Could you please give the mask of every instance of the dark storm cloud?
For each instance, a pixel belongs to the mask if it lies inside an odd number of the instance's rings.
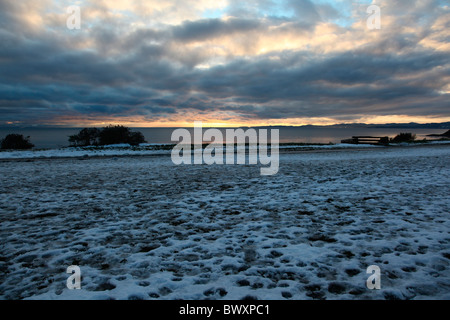
[[[122,114],[126,112],[130,111],[131,107],[120,106],[114,105],[116,106],[98,105],[78,105],[78,104],[71,107],[76,111],[81,113],[92,114]]]
[[[247,19],[238,19],[235,18],[225,21],[218,19],[205,19],[197,21],[188,21],[179,26],[173,28],[174,40],[187,41],[199,41],[211,39],[219,37],[223,35],[231,35],[235,33],[252,31],[253,30],[258,30],[262,25],[259,21]]]
[[[318,8],[309,0],[292,0],[288,1],[288,6],[293,8],[297,16],[300,17],[303,21],[307,21],[313,23],[320,21],[322,19],[318,11]]]
[[[404,56],[386,55],[381,57],[362,52],[346,52],[335,56],[322,58],[311,61],[299,66],[290,64],[283,61],[261,60],[253,63],[243,60],[234,62],[224,67],[217,67],[203,73],[196,85],[204,91],[214,93],[219,96],[233,94],[240,97],[259,100],[263,97],[268,100],[273,99],[284,99],[288,100],[311,96],[321,93],[326,96],[365,96],[367,92],[361,92],[362,86],[370,84],[378,84],[382,87],[399,84],[407,85],[415,83],[411,80],[396,80],[395,76],[413,75],[422,72],[450,63],[449,57],[445,54],[431,52]],[[436,75],[448,74],[448,69],[433,72]],[[350,85],[358,86],[353,90],[346,87]],[[247,85],[238,85],[243,83]]]
[[[414,75],[443,66],[450,66],[450,58],[447,54],[430,52],[401,56],[391,55],[375,56],[365,52],[346,52],[333,57],[329,57],[300,66],[284,65],[283,61],[273,62],[269,60],[256,62],[251,64],[245,61],[235,62],[226,67],[221,67],[210,71],[202,77],[198,84],[199,88],[220,98],[233,96],[236,103],[251,102],[264,107],[249,109],[254,115],[263,119],[297,117],[301,115],[310,117],[325,116],[332,117],[337,115],[358,113],[389,114],[407,113],[414,115],[432,112],[444,115],[448,113],[449,104],[445,96],[438,93],[435,88],[445,85],[441,79],[449,77],[450,67],[440,68],[418,79]],[[421,104],[414,104],[417,100],[428,99],[427,109]],[[247,106],[245,109],[233,108],[236,112],[242,111],[248,114],[249,110]],[[428,85],[434,82],[435,87]]]
[[[152,114],[174,114],[176,113],[176,109],[174,108],[165,107],[157,106],[144,106],[143,109]]]

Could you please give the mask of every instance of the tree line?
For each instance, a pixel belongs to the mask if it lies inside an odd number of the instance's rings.
[[[71,146],[101,146],[115,144],[128,144],[135,146],[146,142],[144,135],[140,132],[134,132],[122,125],[110,125],[101,129],[97,128],[85,128],[79,131],[77,134],[69,136],[68,140]],[[8,134],[5,138],[0,140],[0,148],[4,150],[26,150],[31,149],[35,146],[30,141],[30,137],[25,137],[20,134]]]
[[[119,125],[114,126],[110,125],[101,129],[95,128],[85,128],[81,130],[78,134],[69,136],[69,143],[73,146],[99,146],[115,144],[129,144],[135,146],[146,142],[144,135],[140,132],[132,132],[129,128]]]

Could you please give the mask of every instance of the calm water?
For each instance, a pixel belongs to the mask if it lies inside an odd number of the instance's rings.
[[[401,132],[410,132],[416,134],[418,139],[423,139],[428,134],[439,134],[444,133],[447,129],[434,129],[376,128],[329,128],[303,127],[297,128],[288,127],[284,128],[280,128],[280,142],[325,143],[338,143],[343,139],[351,138],[353,136],[386,136],[393,137]],[[79,133],[80,128],[19,128],[15,129],[9,128],[0,128],[0,139],[11,133],[23,134],[25,136],[30,136],[30,141],[38,148],[57,148],[69,145],[68,136]],[[171,135],[174,129],[172,128],[134,128],[131,130],[142,132],[149,143],[165,144],[176,143],[171,141]],[[225,136],[225,129],[221,129]],[[194,130],[188,129],[192,132]]]

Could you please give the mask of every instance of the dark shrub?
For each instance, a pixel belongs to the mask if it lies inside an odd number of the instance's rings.
[[[1,142],[1,149],[7,149],[24,150],[33,148],[34,146],[29,140],[30,137],[24,138],[24,136],[19,134],[8,134]]]
[[[123,143],[128,143],[129,135],[130,137],[130,132],[129,128],[123,126],[117,125],[119,126],[114,126],[110,125],[110,126],[103,128],[99,136],[101,146],[102,145],[118,144]]]
[[[98,145],[99,141],[99,138],[100,130],[96,128],[84,128],[77,134],[69,137],[69,142],[72,144],[70,145],[83,146]]]
[[[390,140],[390,142],[395,143],[407,142],[411,142],[415,140],[416,139],[416,135],[411,133],[400,133],[400,134]]]
[[[145,138],[141,132],[133,132],[128,128],[120,125],[114,126],[111,125],[102,129],[99,135],[99,142],[101,145],[118,144],[124,143],[132,145],[137,145],[141,143],[146,143]]]
[[[138,145],[141,143],[146,143],[144,135],[140,132],[131,132],[129,136],[128,143],[131,145]]]
[[[77,134],[69,137],[69,142],[73,145],[79,146],[100,145],[122,144],[123,143],[133,145],[137,145],[146,142],[144,137],[141,132],[132,132],[129,128],[119,125],[115,126],[111,125],[101,129],[93,128],[86,128],[82,130]]]

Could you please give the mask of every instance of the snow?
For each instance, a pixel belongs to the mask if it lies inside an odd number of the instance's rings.
[[[155,155],[170,155],[172,147],[169,145],[150,143],[144,143],[137,146],[132,146],[128,144],[118,144],[103,146],[71,147],[67,147],[58,149],[28,150],[0,151],[0,159],[24,159],[43,158],[92,157],[125,156],[132,155],[136,156]],[[280,152],[288,150],[300,151],[305,150],[363,149],[368,148],[385,148],[384,146],[368,145],[361,145],[340,143],[327,145],[302,144],[296,145],[287,144],[279,146]],[[450,141],[431,141],[427,144],[431,145],[450,144]],[[392,144],[392,146],[409,146],[404,142],[403,144]],[[241,145],[235,149],[249,148]],[[411,148],[415,145],[409,145]],[[270,143],[267,144],[270,148]]]
[[[15,159],[11,153],[0,161],[2,180],[0,187],[0,299],[241,299],[247,297],[265,299],[450,299],[449,199],[450,145],[440,144],[414,147],[372,148],[361,149],[335,148],[280,154],[280,170],[276,176],[261,176],[257,165],[174,165],[167,156],[118,157],[80,157],[85,149],[75,156],[50,159],[26,156],[27,160]],[[66,289],[67,269],[69,265],[79,265],[82,273],[81,291]],[[381,269],[381,290],[368,290],[366,268],[377,264]]]
[[[99,156],[114,156],[137,155],[149,155],[170,154],[170,151],[164,150],[160,150],[149,145],[145,145],[137,147],[132,147],[127,144],[118,144],[102,147],[71,147],[58,149],[36,150],[4,151],[0,153],[0,159],[19,159],[42,158],[57,158],[74,157]]]

